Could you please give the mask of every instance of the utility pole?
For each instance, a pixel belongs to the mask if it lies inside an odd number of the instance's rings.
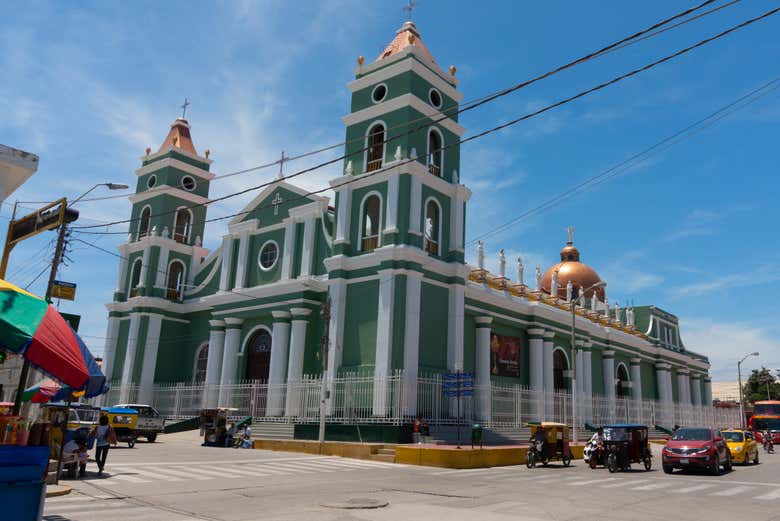
[[[328,398],[327,381],[328,362],[329,352],[329,329],[331,313],[331,303],[330,296],[327,296],[322,305],[322,309],[321,314],[325,323],[321,349],[322,357],[321,396],[320,407],[319,429],[318,440],[320,444],[320,452],[322,452],[322,444],[324,443],[325,435],[326,402]]]
[[[58,234],[55,250],[52,262],[45,296],[45,300],[50,303],[53,286],[63,254],[64,245],[67,232],[67,225],[64,221],[59,225]],[[29,361],[25,358],[22,366],[18,385],[14,403],[13,414],[18,415],[21,408],[23,391],[27,388],[28,382],[30,365]]]

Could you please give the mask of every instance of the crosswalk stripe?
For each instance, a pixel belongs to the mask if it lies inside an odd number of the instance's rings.
[[[640,479],[638,480],[630,480],[622,481],[615,483],[605,485],[599,488],[616,488],[626,486],[635,485],[648,482],[648,479]]]
[[[248,465],[249,468],[254,468],[263,473],[267,475],[286,475],[294,473],[294,471],[290,469],[284,469],[272,468],[267,465],[263,464],[264,465]]]
[[[303,469],[300,467],[293,464],[283,463],[275,463],[271,465],[269,463],[269,467],[283,469],[281,470],[286,470],[291,471],[294,473],[310,474],[318,472],[313,469]]]
[[[193,480],[209,480],[214,478],[200,475],[194,475],[187,471],[183,470],[179,470],[167,467],[163,467],[159,468],[155,467],[152,469],[156,472]]]
[[[133,483],[147,483],[150,481],[134,476],[121,474],[118,474],[111,476],[112,478]]]
[[[632,488],[631,490],[641,491],[654,490],[665,488],[673,485],[675,483],[667,482],[658,482],[660,483],[655,483],[647,485]]]
[[[714,487],[714,484],[702,484],[669,491],[672,493],[678,494],[682,494],[702,490]]]
[[[172,481],[182,481],[183,478],[158,472],[158,469],[154,469],[153,471],[145,469],[137,469],[133,472],[143,477],[147,477],[152,478],[159,480]]]
[[[765,500],[772,500],[780,498],[780,488],[776,488],[776,489],[768,493],[761,495],[755,497],[754,499]]]
[[[187,469],[191,472],[205,475],[206,476],[210,475],[214,477],[221,478],[237,478],[242,475],[233,473],[225,469],[215,470],[207,469],[199,467],[190,467]]]
[[[601,478],[603,479],[583,480],[575,481],[571,481],[565,484],[572,486],[583,486],[596,483],[603,483],[617,481],[618,478],[605,478],[607,479]]]
[[[300,463],[295,465],[307,469],[313,469],[319,472],[332,472],[336,471],[341,470],[338,466],[323,462],[309,462],[305,463]]]
[[[725,496],[725,497],[737,495],[742,493],[750,489],[750,487],[744,486],[740,486],[738,487],[734,487],[721,491],[713,493],[709,495],[716,496]]]
[[[262,475],[263,471],[253,466],[245,465],[241,465],[240,467],[234,466],[227,468],[228,472],[239,474],[246,476],[255,476]]]

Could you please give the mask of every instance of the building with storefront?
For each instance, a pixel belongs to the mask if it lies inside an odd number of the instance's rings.
[[[347,84],[352,96],[350,113],[344,117],[346,140],[343,175],[331,181],[334,199],[309,194],[292,180],[276,179],[227,224],[220,246],[211,252],[202,247],[212,173],[209,152],[197,152],[188,120],[177,118],[159,150],[141,157],[128,240],[119,247],[121,258],[115,293],[109,311],[103,369],[119,391],[118,401],[154,402],[161,387],[171,383],[202,389],[198,405],[234,405],[245,396],[238,385],[262,389],[261,406],[252,398],[255,417],[303,418],[317,405],[301,395],[308,384],[317,391],[323,365],[323,338],[327,331],[327,378],[331,392],[328,410],[333,417],[372,421],[451,414],[449,407],[434,412],[432,384],[443,372],[462,371],[474,374],[476,392],[468,407],[471,415],[498,422],[504,407],[497,395],[513,387],[525,393],[526,417],[561,418],[561,397],[574,393],[582,403],[580,418],[593,419],[602,405],[612,414],[617,399],[658,404],[667,411],[711,403],[707,359],[684,348],[676,317],[653,306],[624,309],[609,305],[604,288],[586,290],[601,280],[595,270],[582,263],[571,233],[559,263],[527,285],[521,260],[514,280],[506,275],[506,260],[501,258],[499,274],[486,272],[480,243],[477,266],[465,264],[466,206],[472,193],[461,180],[459,138],[465,133],[456,116],[461,99],[455,67],[443,71],[424,44],[414,24],[407,21],[381,55],[370,64],[359,58],[354,80]],[[575,342],[571,344],[571,300],[586,292],[575,308]],[[348,401],[356,394],[340,383],[360,382],[360,398]]]

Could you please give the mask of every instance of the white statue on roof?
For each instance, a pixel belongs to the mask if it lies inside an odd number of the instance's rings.
[[[622,323],[621,309],[619,303],[619,302],[616,301],[614,306],[615,314],[615,319],[619,324]]]
[[[517,283],[521,285],[525,284],[524,283],[524,267],[521,256],[518,256],[517,261]]]
[[[506,260],[505,253],[504,249],[501,249],[499,253],[499,276],[501,279],[505,278],[505,274]]]
[[[477,244],[477,259],[478,269],[480,270],[484,270],[484,245],[482,240],[479,240]]]
[[[556,298],[558,295],[559,283],[558,279],[559,271],[558,269],[555,269],[552,274],[550,295]]]
[[[571,302],[573,297],[573,288],[574,288],[573,284],[571,280],[570,279],[567,283],[566,288],[566,300],[567,302]]]
[[[542,287],[542,277],[541,268],[538,264],[536,267],[535,275],[536,283],[536,289],[537,291],[541,291]]]

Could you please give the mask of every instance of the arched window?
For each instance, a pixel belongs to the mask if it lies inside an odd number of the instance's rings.
[[[141,274],[142,266],[142,260],[143,259],[139,258],[134,261],[131,272],[130,286],[129,293],[130,297],[135,297],[138,293],[137,289],[140,283]]]
[[[194,369],[193,374],[193,382],[197,384],[205,382],[207,369],[209,344],[205,343],[196,352]]]
[[[440,133],[434,129],[430,129],[428,137],[428,169],[430,173],[438,177],[441,177],[441,173],[443,160],[442,139]]]
[[[382,123],[378,123],[370,128],[367,138],[367,160],[366,171],[368,172],[381,169],[384,156],[385,127]]]
[[[246,352],[246,365],[245,380],[254,380],[267,381],[269,375],[270,365],[270,355],[272,344],[272,337],[270,332],[265,327],[257,330],[252,334],[247,343],[245,348]]]
[[[184,276],[184,265],[179,261],[174,261],[169,265],[168,272],[166,290],[166,298],[174,300],[180,300],[183,294]]]
[[[565,377],[565,372],[569,370],[568,361],[564,352],[562,349],[556,349],[553,353],[553,373],[554,391],[566,391],[567,387]]]
[[[626,385],[629,381],[628,371],[623,363],[618,365],[616,373],[616,379],[615,383],[616,387],[616,396],[619,398],[625,398],[629,397],[628,386]]]
[[[151,214],[151,210],[149,206],[147,206],[142,209],[139,219],[138,230],[138,238],[139,240],[149,234],[150,226]]]
[[[429,199],[426,205],[425,232],[425,250],[432,255],[440,256],[440,227],[441,219],[439,206],[435,200]]]
[[[361,251],[372,251],[379,246],[379,237],[381,225],[381,202],[378,195],[372,194],[364,198],[362,206],[361,229]]]
[[[176,214],[174,228],[174,241],[185,244],[189,243],[189,238],[191,226],[191,214],[188,208],[179,208]]]

